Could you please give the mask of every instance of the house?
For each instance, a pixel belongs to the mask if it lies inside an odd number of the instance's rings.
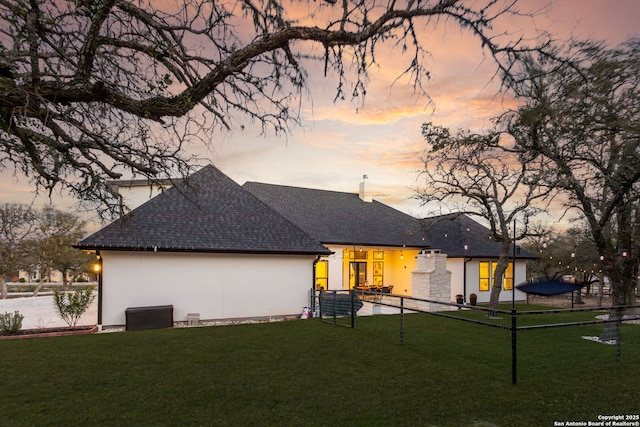
[[[439,301],[455,302],[455,295],[477,293],[479,302],[488,301],[491,277],[499,252],[499,244],[489,239],[487,229],[464,215],[458,214],[420,220],[367,197],[366,186],[362,183],[359,194],[248,182],[241,187],[213,166],[207,166],[185,180],[176,183],[118,220],[78,243],[77,248],[97,252],[102,264],[99,298],[98,321],[99,325],[123,325],[127,308],[172,304],[176,321],[186,320],[189,313],[197,313],[203,319],[269,318],[298,314],[310,303],[310,289],[348,289],[371,286],[397,294],[432,299],[418,278],[438,268],[436,284]],[[533,257],[524,251],[516,251],[515,283],[525,280],[526,260]],[[501,294],[502,300],[511,301],[514,279],[511,267],[505,278],[505,290]],[[515,299],[525,299],[517,290]]]
[[[329,248],[333,254],[322,256],[316,267],[316,289],[351,289],[362,285],[391,287],[394,294],[420,297],[413,288],[414,273],[418,267],[418,257],[428,249],[430,254],[446,254],[446,270],[451,273],[450,301],[455,301],[458,294],[467,302],[471,293],[476,294],[478,302],[489,302],[492,277],[500,252],[500,244],[490,239],[488,229],[463,214],[451,214],[420,220],[367,197],[365,182],[361,183],[359,194],[248,182],[242,187],[254,195]],[[513,263],[509,263],[500,297],[502,301],[525,300],[525,294],[517,290],[513,297]],[[525,282],[526,278],[526,261],[536,257],[517,247],[516,254],[515,283]]]
[[[331,251],[249,193],[213,166],[208,166],[193,174],[188,180],[169,188],[124,216],[78,243],[77,248],[96,252],[102,265],[98,299],[98,325],[125,325],[127,308],[172,305],[174,320],[186,320],[189,313],[198,313],[201,319],[266,318],[299,314],[308,303],[314,264],[318,256],[328,256]]]

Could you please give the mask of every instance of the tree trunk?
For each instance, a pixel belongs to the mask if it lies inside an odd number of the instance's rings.
[[[580,288],[575,292],[577,292],[575,296],[574,304],[584,304],[581,293],[582,292],[582,288]]]
[[[502,241],[501,248],[501,253],[494,272],[493,273],[493,285],[491,289],[489,308],[494,309],[498,309],[500,295],[502,288],[504,275],[509,264],[509,249],[510,245],[508,241],[506,243]],[[515,284],[515,277],[513,281]]]
[[[70,289],[70,283],[67,276],[68,271],[65,269],[63,269],[62,272],[62,287],[63,291],[69,291]]]
[[[490,309],[497,309],[499,304],[499,299],[502,287],[501,286],[501,279],[496,285],[494,282],[494,285],[491,290],[489,305]]]
[[[35,287],[34,286],[33,296],[36,297],[39,295],[39,291],[41,290],[43,282],[42,283],[42,279],[41,278],[38,282],[37,280]]]
[[[4,278],[0,278],[0,299],[5,299],[7,298],[8,288],[7,283]]]
[[[600,273],[599,277],[598,286],[598,296],[597,301],[598,307],[602,307],[603,303],[604,285],[604,275]]]
[[[635,280],[634,282],[618,278],[616,281],[611,281],[610,283],[612,291],[612,304],[615,306],[627,306],[634,305],[635,301],[634,288],[635,290]],[[634,309],[626,308],[617,308],[612,310],[609,319],[617,321],[605,324],[600,340],[602,341],[619,340],[620,338],[620,331],[619,329],[620,321],[626,314],[633,314]]]

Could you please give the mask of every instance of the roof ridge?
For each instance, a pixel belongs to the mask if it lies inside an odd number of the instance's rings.
[[[255,181],[247,181],[242,185],[243,187],[248,184],[254,184],[275,187],[280,187],[296,189],[311,191],[323,192],[328,193],[335,193],[353,195],[358,196],[359,192],[352,192],[335,190],[331,190],[314,188],[297,186],[285,184],[277,184],[267,183]]]

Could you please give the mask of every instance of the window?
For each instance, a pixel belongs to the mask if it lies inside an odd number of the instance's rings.
[[[321,290],[319,289],[328,290],[328,260],[322,260],[318,262],[317,261],[315,274],[316,276],[316,290]]]
[[[369,259],[368,258],[368,251],[364,251],[361,249],[357,250],[352,250],[349,254],[350,259],[363,260]]]
[[[479,291],[489,291],[492,276],[492,272],[495,268],[495,263],[484,261],[479,262]],[[491,264],[494,264],[492,269],[490,269]]]
[[[497,266],[497,262],[491,261],[481,261],[479,264],[479,291],[489,291],[494,280],[495,270]],[[513,263],[509,263],[505,272],[503,279],[503,290],[513,290]]]
[[[379,261],[381,262],[373,262],[373,278],[374,286],[382,286],[383,284],[383,269],[384,267],[383,262]]]
[[[513,288],[513,263],[509,263],[506,270],[505,271],[503,282],[503,289],[506,290],[512,290]]]

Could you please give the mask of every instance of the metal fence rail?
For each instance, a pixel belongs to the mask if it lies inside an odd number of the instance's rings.
[[[640,313],[640,305],[540,310],[516,311],[515,306],[510,310],[491,309],[487,307],[458,304],[391,294],[366,291],[345,291],[318,291],[319,316],[323,321],[340,324],[339,319],[343,319],[341,324],[345,326],[356,327],[357,314],[364,302],[373,304],[380,307],[391,307],[397,309],[400,319],[399,335],[401,344],[404,344],[405,330],[405,312],[420,313],[498,329],[510,332],[512,384],[517,384],[517,365],[518,333],[548,329],[575,327],[600,324],[605,325],[603,335],[616,344],[616,362],[620,363],[621,351],[620,326],[622,322],[640,320],[639,315],[623,316],[624,313]],[[604,310],[609,311],[609,318],[584,321],[570,321],[558,323],[546,323],[542,321],[545,315],[565,313],[586,312],[600,312]],[[465,317],[458,313],[470,310],[485,312],[487,320]],[[540,316],[541,321],[535,324],[519,325],[519,320],[526,316]],[[501,322],[496,322],[495,319],[505,319]]]
[[[329,291],[319,291],[317,302],[318,306],[317,311],[321,320],[328,321],[334,324],[342,324],[345,326],[355,327],[356,323],[356,314],[363,304],[355,293],[351,291],[345,291],[331,290]],[[347,319],[349,323],[338,322],[339,319]]]

